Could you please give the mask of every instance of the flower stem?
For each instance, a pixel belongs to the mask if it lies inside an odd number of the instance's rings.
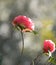
[[[37,58],[41,57],[37,55],[31,62],[30,65],[35,65],[37,60]]]
[[[19,32],[21,32],[22,40],[22,45],[21,56],[23,55],[24,47],[24,38],[22,30]]]
[[[40,52],[38,56],[38,53],[37,56],[31,61],[30,65],[38,65],[40,60],[40,57],[43,53],[44,52]]]
[[[20,55],[20,59],[17,64],[17,65],[21,63],[21,59],[23,54],[24,48],[24,39],[23,32],[21,28],[16,26],[16,28],[19,32],[20,31],[22,39],[22,49]]]
[[[16,26],[16,29],[20,31],[22,39],[22,49],[20,57],[22,56],[24,49],[24,39],[23,32],[21,28]]]

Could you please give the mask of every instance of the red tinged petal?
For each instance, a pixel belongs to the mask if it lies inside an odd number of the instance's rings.
[[[48,49],[52,54],[55,50],[55,43],[50,40],[45,40],[44,43],[43,49],[45,53],[48,53]]]
[[[31,19],[25,16],[18,16],[14,18],[13,22],[12,22],[14,26],[18,25],[19,26],[23,26],[24,28],[25,29],[34,30],[34,24],[31,20]]]

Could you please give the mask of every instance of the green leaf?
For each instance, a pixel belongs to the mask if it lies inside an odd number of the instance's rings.
[[[56,59],[54,57],[50,57],[48,61],[49,62],[54,63],[52,64],[56,65]]]
[[[22,24],[16,26],[18,27],[22,30],[25,29],[25,26]]]
[[[39,33],[36,31],[32,31],[35,35]]]
[[[21,29],[18,27],[15,28],[19,31]]]
[[[22,25],[16,25],[15,27],[18,31],[21,30],[25,29],[25,26],[21,24]]]

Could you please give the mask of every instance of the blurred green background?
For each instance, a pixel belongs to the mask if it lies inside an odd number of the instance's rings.
[[[50,39],[55,42],[56,45],[56,0],[0,0],[0,57],[2,60],[2,61],[1,65],[25,65],[30,65],[31,60],[33,59],[38,55],[39,55],[42,50],[43,46],[43,41],[46,39]],[[35,25],[35,29],[38,33],[39,34],[35,35],[32,33],[24,33],[24,38],[25,44],[24,53],[22,57],[20,58],[20,54],[22,47],[21,35],[19,31],[15,30],[12,24],[12,22],[14,18],[15,17],[19,15],[24,15],[31,18]],[[40,54],[40,58],[38,58],[42,60],[38,61],[37,59],[38,64],[36,65],[43,65],[47,63],[47,58],[41,55]],[[56,50],[53,54],[53,55],[56,59]],[[19,64],[19,60],[20,60],[20,64]],[[47,65],[49,64],[50,65],[49,62]],[[52,62],[51,65],[53,65]]]

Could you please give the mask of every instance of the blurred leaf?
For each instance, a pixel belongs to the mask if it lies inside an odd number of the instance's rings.
[[[19,32],[20,28],[18,27],[14,28],[17,29]]]
[[[39,33],[36,31],[32,31],[35,35]]]
[[[18,25],[18,26],[21,30],[25,29],[25,27],[22,23],[21,25]]]
[[[50,57],[48,61],[54,64],[55,65],[56,65],[56,59],[53,57],[51,57],[51,59]]]
[[[22,30],[26,28],[22,25],[16,25],[15,28],[16,29],[19,31],[20,30]]]

